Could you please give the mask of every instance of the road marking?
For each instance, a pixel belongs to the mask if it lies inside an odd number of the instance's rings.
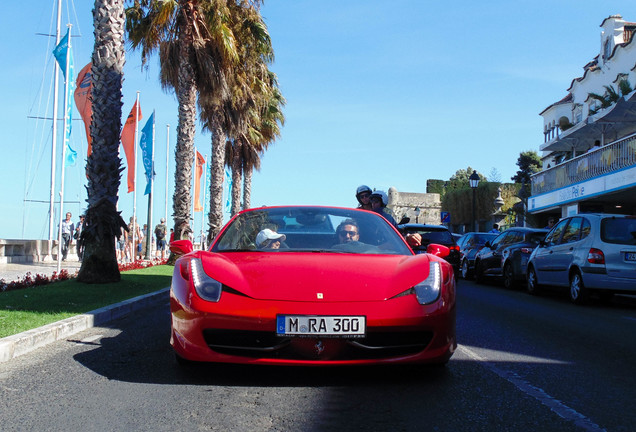
[[[502,369],[465,346],[459,345],[457,348],[473,359],[477,361],[492,372],[510,382],[523,392],[539,401],[565,420],[569,421],[586,431],[593,432],[606,431],[591,420],[548,394],[542,389],[531,384],[512,371],[507,371]]]

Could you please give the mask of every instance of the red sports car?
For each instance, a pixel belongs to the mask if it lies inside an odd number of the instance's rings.
[[[171,343],[180,362],[194,361],[273,365],[344,365],[422,363],[446,364],[456,348],[455,323],[455,281],[452,268],[442,257],[448,254],[448,248],[440,245],[429,245],[428,253],[416,255],[396,229],[378,214],[364,210],[311,206],[255,208],[241,212],[228,222],[207,251],[193,251],[191,242],[184,240],[171,243],[171,251],[182,255],[176,263],[171,286]]]

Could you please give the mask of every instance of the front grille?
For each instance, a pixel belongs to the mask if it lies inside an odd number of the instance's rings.
[[[273,332],[212,329],[203,330],[203,336],[208,346],[217,353],[244,357],[298,360],[348,360],[381,359],[417,354],[425,349],[433,338],[432,332],[414,332],[368,331],[366,337],[349,339],[341,338],[325,338],[305,337],[293,338],[276,336]]]

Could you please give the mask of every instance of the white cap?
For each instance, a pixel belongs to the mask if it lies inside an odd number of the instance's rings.
[[[165,223],[165,218],[161,218],[160,221],[161,223]]]
[[[275,232],[270,229],[265,229],[260,231],[256,237],[256,247],[260,247],[267,241],[273,240],[277,240],[284,241],[287,237],[283,234],[279,234]]]

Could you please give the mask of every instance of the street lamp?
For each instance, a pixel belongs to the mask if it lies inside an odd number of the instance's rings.
[[[472,206],[472,213],[473,231],[479,231],[476,227],[476,192],[480,179],[479,175],[476,173],[475,169],[471,175],[470,174],[469,180],[470,186],[473,191]]]
[[[419,223],[419,216],[421,212],[421,211],[419,207],[420,206],[416,206],[414,210],[414,213],[416,217],[416,223]]]

